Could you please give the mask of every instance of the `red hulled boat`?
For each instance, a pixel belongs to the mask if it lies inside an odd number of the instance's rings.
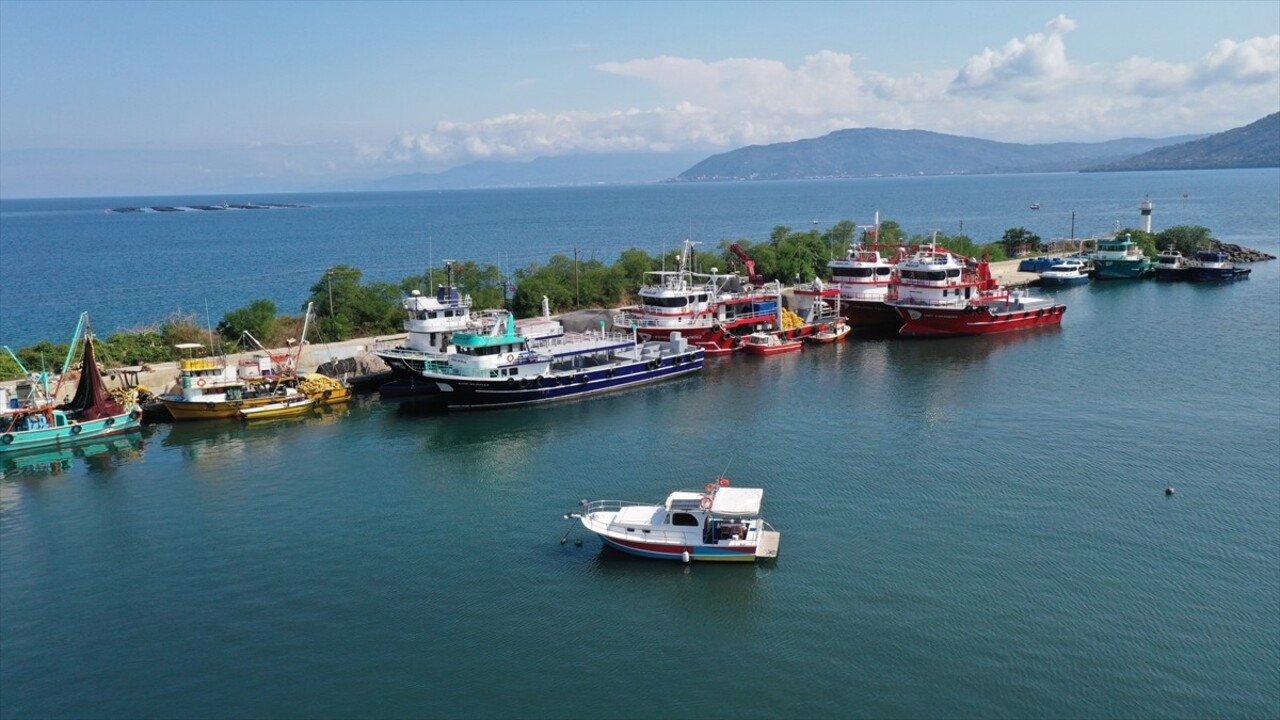
[[[906,259],[908,253],[906,248],[857,243],[848,249],[844,258],[830,260],[827,265],[831,273],[830,285],[840,292],[841,314],[854,331],[894,330],[901,324],[896,310],[885,302],[888,293],[890,276],[896,263]],[[864,229],[864,238],[879,239],[879,215],[877,211],[875,223],[870,226],[858,226]]]
[[[1051,298],[1031,295],[1022,290],[1007,290],[992,276],[988,262],[969,259],[931,244],[895,265],[886,301],[896,311],[902,323],[898,334],[905,336],[937,337],[999,333],[1060,324],[1066,307]]]

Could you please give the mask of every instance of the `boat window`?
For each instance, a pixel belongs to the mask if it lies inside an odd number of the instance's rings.
[[[832,269],[832,278],[861,278],[870,277],[874,268],[845,268],[837,267]],[[883,268],[887,272],[890,268]]]
[[[955,278],[960,276],[960,271],[957,267],[953,269],[948,269],[946,272],[947,277]]]
[[[886,276],[890,275],[892,271],[892,267],[879,267],[875,269],[878,276]]]
[[[701,294],[697,296],[697,302],[703,303],[708,302],[709,298],[708,294]]]
[[[672,524],[678,526],[684,526],[697,527],[699,524],[697,518],[691,514],[687,513],[675,513],[672,517]]]
[[[652,307],[675,308],[684,307],[688,305],[688,298],[684,296],[678,296],[674,297],[653,297],[644,299],[644,304]]]

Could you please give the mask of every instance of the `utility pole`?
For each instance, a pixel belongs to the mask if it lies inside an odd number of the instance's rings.
[[[334,317],[334,310],[332,288],[332,269],[326,271],[327,280],[331,321]]]
[[[575,288],[575,310],[580,308],[579,279],[579,264],[578,266],[579,250],[575,246],[574,251]]]

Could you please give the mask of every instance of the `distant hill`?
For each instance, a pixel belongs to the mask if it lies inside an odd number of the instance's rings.
[[[415,173],[396,176],[368,183],[366,190],[425,190],[448,189],[629,184],[640,184],[658,182],[672,177],[682,169],[703,157],[705,153],[628,153],[614,154],[580,155],[540,158],[526,162],[484,161],[461,166],[439,173]]]
[[[751,146],[706,158],[674,178],[678,181],[761,180],[919,175],[973,174],[1074,171],[1105,162],[1118,160],[1162,146],[1198,138],[1202,135],[1160,139],[1130,138],[1094,143],[1014,144],[918,130],[895,130],[868,128],[837,131],[819,138],[761,146]]]
[[[1148,170],[1280,167],[1280,113],[1274,113],[1248,125],[1188,142],[1161,147],[1124,160],[1089,167],[1084,171],[1143,171]]]

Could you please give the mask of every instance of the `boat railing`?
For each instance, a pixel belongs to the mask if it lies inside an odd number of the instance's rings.
[[[880,284],[877,290],[872,291],[860,289],[855,290],[850,288],[846,285],[841,286],[841,299],[846,300],[863,300],[878,301],[883,299],[886,291],[886,285]]]

